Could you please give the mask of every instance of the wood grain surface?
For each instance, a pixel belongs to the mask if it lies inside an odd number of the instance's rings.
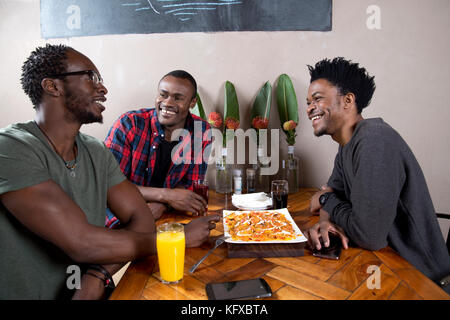
[[[165,285],[160,280],[157,258],[153,256],[132,262],[110,298],[116,300],[206,300],[205,284],[212,282],[221,282],[241,280],[261,277],[267,281],[274,293],[269,299],[282,300],[415,300],[450,300],[450,296],[443,291],[440,287],[420,272],[389,247],[376,251],[370,251],[353,247],[343,250],[339,260],[330,260],[313,257],[307,247],[302,250],[302,255],[298,256],[279,257],[262,254],[254,257],[241,257],[231,258],[226,245],[219,246],[191,275],[188,269],[199,260],[214,245],[215,239],[223,234],[223,224],[218,223],[208,242],[197,248],[186,249],[184,279],[177,285]],[[309,213],[309,202],[316,189],[308,188],[289,196],[288,209],[296,223],[303,232],[317,221],[318,217]],[[209,214],[220,213],[225,209],[230,210],[236,209],[231,205],[231,198],[210,190]],[[184,214],[163,215],[157,224],[169,221],[187,222],[194,218]],[[377,268],[380,278],[378,289],[374,280],[374,272],[368,271],[368,267]]]

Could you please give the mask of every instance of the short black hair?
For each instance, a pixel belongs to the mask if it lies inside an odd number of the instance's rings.
[[[183,70],[175,70],[168,73],[161,78],[161,80],[168,76],[172,76],[177,78],[186,79],[191,83],[194,89],[194,93],[192,99],[196,97],[197,93],[197,84],[193,76],[189,73]]]
[[[34,107],[37,108],[42,99],[43,89],[40,82],[46,77],[66,72],[67,64],[66,62],[67,58],[66,51],[73,48],[61,44],[59,45],[54,45],[46,44],[46,47],[39,47],[34,50],[23,64],[22,69],[21,83],[24,91],[29,97]]]
[[[310,83],[319,79],[325,79],[338,88],[340,94],[354,93],[358,112],[361,113],[363,109],[370,104],[373,94],[376,88],[374,80],[374,76],[370,76],[364,67],[359,67],[359,63],[354,63],[350,60],[346,60],[342,57],[337,57],[332,60],[324,59],[316,63],[314,67],[308,65],[311,78]]]

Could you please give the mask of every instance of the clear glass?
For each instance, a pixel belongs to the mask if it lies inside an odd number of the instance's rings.
[[[271,188],[272,204],[273,209],[278,209],[287,208],[288,202],[288,194],[289,192],[288,181],[284,180],[273,180],[271,184]]]
[[[166,284],[174,284],[178,283],[182,280],[184,272],[185,246],[185,239],[184,226],[179,223],[165,223],[157,227],[157,251],[160,274],[162,282]]]
[[[293,148],[289,148],[288,157],[286,164],[286,180],[288,181],[289,187],[289,193],[294,193],[298,192],[299,188],[299,160],[298,158],[294,156]]]
[[[223,156],[219,158],[219,159],[216,163],[216,192],[219,193],[231,193],[232,191],[232,169],[231,165],[227,164],[226,161],[226,156]]]

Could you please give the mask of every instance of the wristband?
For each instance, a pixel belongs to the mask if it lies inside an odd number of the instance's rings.
[[[86,274],[97,277],[103,281],[105,288],[115,288],[115,285],[111,275],[110,274],[103,266],[96,264],[92,264],[87,266],[87,270],[92,269],[100,272],[106,277],[103,279],[92,273],[88,273],[90,272],[88,271],[84,273]]]
[[[100,279],[104,284],[106,279],[95,274],[91,272],[87,271],[86,273],[85,271],[85,275],[89,275],[98,278],[96,279]]]

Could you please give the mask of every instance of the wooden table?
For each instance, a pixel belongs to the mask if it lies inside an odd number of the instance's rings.
[[[227,246],[223,245],[215,250],[197,269],[194,274],[189,274],[189,268],[196,262],[212,247],[215,238],[223,234],[223,227],[220,222],[211,233],[211,241],[198,248],[186,249],[185,272],[182,282],[176,285],[165,285],[160,281],[156,256],[152,256],[133,262],[127,270],[111,297],[112,300],[202,300],[207,299],[205,285],[210,282],[223,282],[261,277],[265,279],[272,289],[273,295],[270,299],[290,300],[319,299],[333,300],[400,299],[450,299],[449,295],[390,248],[372,251],[352,247],[347,250],[343,250],[339,261],[316,258],[306,249],[303,257],[256,258],[227,258]],[[301,189],[298,193],[290,195],[288,209],[302,231],[316,223],[318,217],[311,215],[308,209],[310,198],[317,189]],[[209,214],[221,213],[224,208],[234,210],[229,197],[210,191]],[[367,272],[368,266],[378,266],[380,273],[380,289],[369,289],[368,283],[375,284],[373,271]],[[191,219],[183,215],[165,215],[157,224],[169,221],[187,222]]]

